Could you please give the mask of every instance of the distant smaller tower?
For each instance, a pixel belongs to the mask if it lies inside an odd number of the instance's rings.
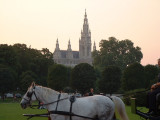
[[[96,51],[96,45],[94,40],[93,51]]]
[[[68,47],[66,57],[69,59],[73,59],[73,55],[70,42],[70,38],[68,42]]]
[[[61,50],[59,48],[59,44],[58,39],[57,37],[56,46],[56,50]]]
[[[55,52],[54,50],[53,57],[55,62],[58,63],[59,63],[59,59],[61,58],[61,54],[59,46],[58,38],[57,37]]]
[[[70,40],[69,38],[68,45],[68,49],[66,50],[71,51],[72,51],[70,41]]]

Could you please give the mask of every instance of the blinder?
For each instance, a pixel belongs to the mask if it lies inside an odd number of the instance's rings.
[[[31,98],[33,93],[34,92],[28,92],[27,95],[27,97]]]
[[[26,95],[29,99],[27,99],[23,97],[24,101],[25,99],[30,105],[31,98],[33,94],[34,94],[37,100],[39,101],[35,93],[35,85],[32,90],[32,92],[30,92],[28,91]]]

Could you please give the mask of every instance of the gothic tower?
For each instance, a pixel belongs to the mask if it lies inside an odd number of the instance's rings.
[[[68,49],[66,50],[60,50],[58,39],[57,37],[55,52],[54,50],[53,57],[54,60],[56,62],[54,63],[61,64],[68,66],[72,66],[72,67],[80,63],[87,63],[91,65],[92,65],[91,47],[91,33],[89,27],[88,20],[86,12],[86,11],[85,9],[84,21],[83,25],[83,29],[81,31],[81,36],[79,40],[79,51],[75,51],[71,49],[71,44],[69,39],[68,44]],[[94,42],[93,50],[96,50],[96,47]]]
[[[86,62],[86,59],[88,62],[86,63],[90,63],[91,65],[91,32],[90,32],[87,16],[86,11],[85,9],[84,21],[83,26],[83,30],[81,32],[81,38],[79,40],[79,57],[82,61],[84,58]]]
[[[66,57],[68,59],[73,59],[73,55],[70,42],[70,38],[68,42],[68,47]]]
[[[93,51],[96,51],[96,45],[94,40]]]
[[[60,58],[61,57],[60,52],[59,44],[58,39],[59,38],[57,38],[55,51],[54,52],[54,58]]]

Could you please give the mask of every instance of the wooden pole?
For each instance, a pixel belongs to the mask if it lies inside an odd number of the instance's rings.
[[[131,98],[131,112],[135,114],[136,114],[136,98]]]

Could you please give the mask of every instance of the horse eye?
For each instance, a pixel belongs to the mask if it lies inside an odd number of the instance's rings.
[[[29,98],[32,96],[32,92],[28,92],[27,94],[27,98],[28,96]]]

